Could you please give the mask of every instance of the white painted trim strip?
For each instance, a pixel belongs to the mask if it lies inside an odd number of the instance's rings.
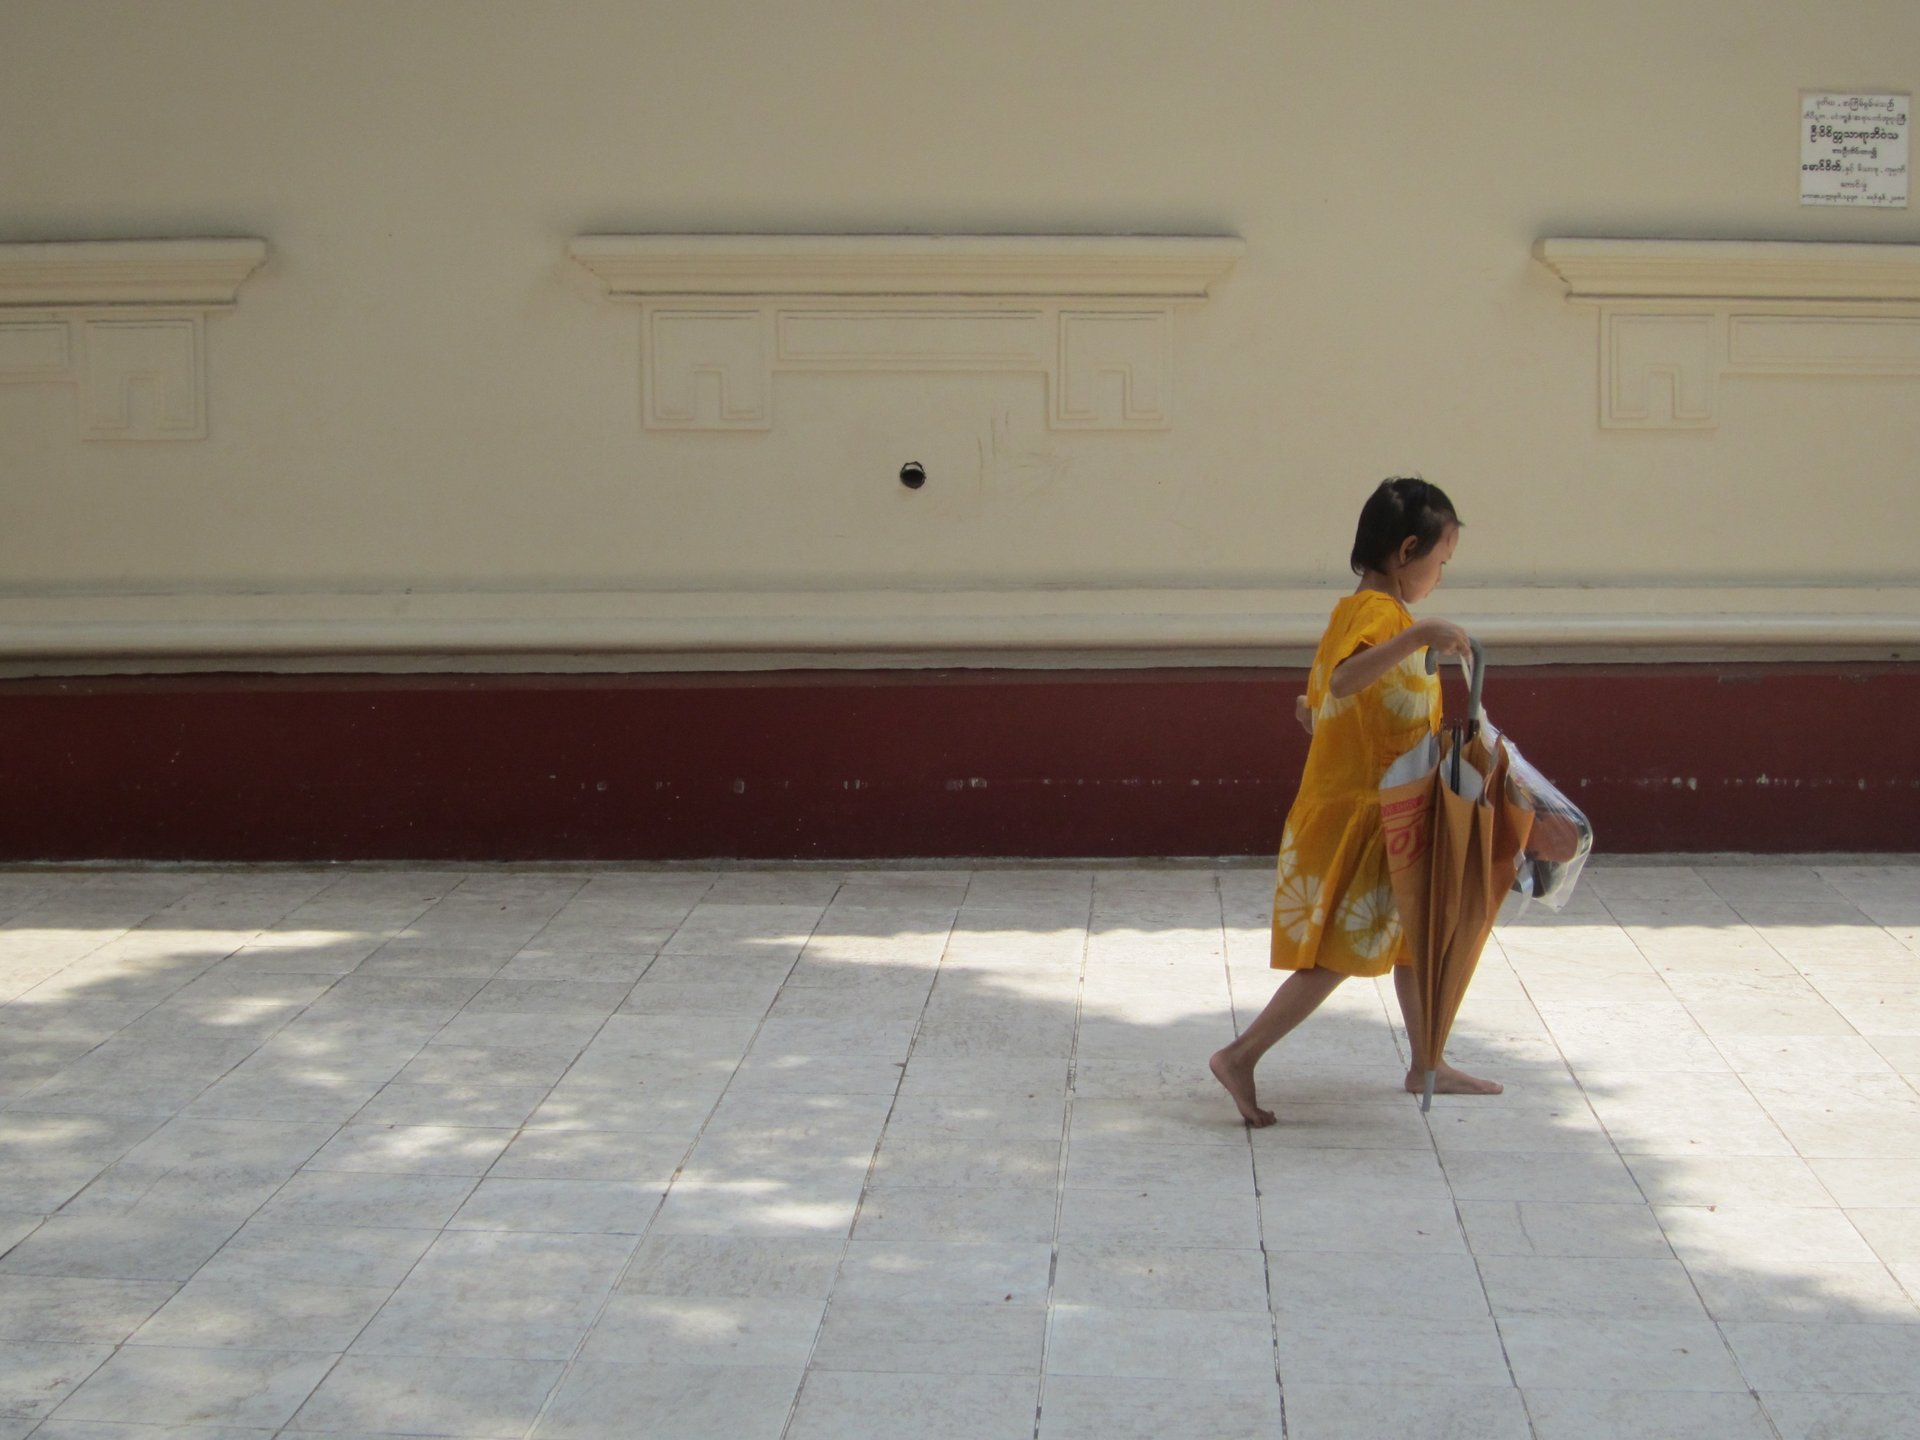
[[[165,656],[599,653],[680,655],[1074,651],[1092,652],[1259,651],[1313,646],[1340,591],[1144,591],[946,592],[941,591],[180,595],[89,595],[0,598],[0,659]],[[1769,589],[1456,590],[1442,609],[1492,645],[1584,649],[1641,645],[1653,651],[1814,646],[1920,647],[1920,586],[1849,590]]]
[[[264,239],[122,240],[0,244],[0,307],[44,307],[154,305],[209,307],[235,304],[241,283],[265,262],[268,247]]]
[[[1564,281],[1570,301],[1658,299],[1699,301],[1920,302],[1920,245],[1906,244],[1548,238],[1536,242],[1533,255]]]
[[[572,240],[568,255],[604,283],[611,295],[626,298],[753,296],[788,298],[854,296],[1032,298],[1074,299],[1124,297],[1201,300],[1245,252],[1245,242],[1233,237],[1019,236],[588,235]]]

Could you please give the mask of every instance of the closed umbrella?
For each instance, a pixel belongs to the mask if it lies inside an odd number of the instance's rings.
[[[1408,1038],[1425,1070],[1422,1111],[1430,1107],[1438,1064],[1453,1022],[1504,899],[1514,883],[1517,862],[1534,816],[1508,778],[1511,756],[1504,740],[1487,732],[1481,702],[1486,667],[1480,645],[1473,642],[1468,714],[1399,759],[1383,779],[1380,794],[1390,880],[1413,964],[1421,1006],[1416,1029]]]

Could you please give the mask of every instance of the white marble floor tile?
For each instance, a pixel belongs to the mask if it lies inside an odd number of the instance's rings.
[[[95,1371],[60,1407],[60,1419],[147,1425],[192,1423],[272,1429],[287,1423],[334,1366],[338,1355],[259,1350],[123,1347]]]
[[[588,1293],[529,1293],[466,1286],[456,1291],[407,1285],[394,1294],[352,1342],[349,1357],[454,1357],[525,1361],[564,1361],[573,1355],[602,1303],[601,1295]]]
[[[595,1440],[610,1434],[644,1433],[681,1437],[685,1440],[779,1440],[791,1412],[800,1377],[784,1368],[767,1369],[593,1364],[575,1364],[555,1392],[533,1433],[540,1440]]]
[[[1060,1196],[1059,1237],[1062,1243],[1256,1249],[1260,1242],[1260,1210],[1252,1192],[1239,1193],[1166,1187],[1134,1187],[1123,1189],[1065,1189]]]
[[[179,1286],[173,1281],[138,1281],[29,1275],[0,1275],[0,1340],[68,1344],[119,1344],[174,1295]]]
[[[1920,1308],[1888,1267],[1876,1262],[1833,1262],[1741,1257],[1690,1261],[1687,1268],[1710,1314],[1718,1321],[1920,1324]]]
[[[739,1366],[790,1370],[797,1376],[805,1368],[823,1317],[825,1304],[812,1301],[616,1294],[593,1325],[580,1352],[580,1362],[672,1366]]]
[[[186,1280],[240,1228],[237,1218],[197,1219],[173,1215],[149,1215],[136,1209],[129,1214],[50,1218],[0,1259],[0,1274],[33,1275],[126,1280]]]
[[[1515,1382],[1525,1389],[1611,1389],[1624,1390],[1745,1391],[1747,1385],[1712,1320],[1699,1317],[1607,1316],[1564,1317],[1525,1315],[1500,1318],[1498,1325]]]
[[[256,1218],[237,1230],[197,1273],[198,1278],[217,1278],[263,1285],[306,1284],[392,1289],[405,1278],[440,1233],[437,1229],[317,1225]]]
[[[1348,1317],[1392,1317],[1448,1323],[1457,1318],[1485,1318],[1489,1313],[1487,1297],[1473,1259],[1465,1254],[1417,1254],[1386,1252],[1300,1250],[1270,1253],[1265,1261],[1271,1307],[1280,1317],[1283,1330],[1297,1321]]]
[[[1833,1394],[1920,1394],[1920,1326],[1905,1324],[1832,1324],[1812,1322],[1724,1322],[1721,1327],[1747,1379],[1757,1391],[1815,1391]]]
[[[1848,1208],[1891,1209],[1920,1208],[1920,1154],[1897,1158],[1815,1158],[1807,1163],[1835,1202]]]
[[[1111,1140],[1095,1136],[1082,1136],[1069,1149],[1066,1185],[1075,1188],[1130,1188],[1202,1190],[1234,1194],[1251,1194],[1255,1183],[1250,1150],[1219,1145],[1190,1145]]]
[[[868,1189],[861,1202],[853,1235],[862,1240],[934,1241],[964,1243],[999,1242],[1050,1242],[1055,1235],[1058,1194],[1053,1188],[1040,1186],[936,1187],[891,1186]]]
[[[1217,1377],[1225,1383],[1272,1375],[1274,1366],[1272,1318],[1266,1311],[1192,1310],[1054,1305],[1046,1361],[1048,1374],[1180,1379]]]
[[[1493,1314],[1502,1319],[1512,1316],[1646,1316],[1699,1318],[1705,1313],[1693,1277],[1684,1265],[1670,1257],[1632,1259],[1525,1255],[1479,1257],[1478,1267]]]
[[[1453,1200],[1442,1191],[1436,1194],[1424,1190],[1411,1194],[1351,1193],[1330,1196],[1307,1189],[1296,1193],[1264,1192],[1259,1201],[1263,1241],[1269,1253],[1306,1251],[1414,1254],[1467,1254],[1466,1244]]]
[[[1834,1202],[1807,1161],[1795,1156],[1651,1155],[1629,1154],[1623,1158],[1648,1201],[1657,1206],[1710,1206],[1748,1204],[1818,1207]]]
[[[446,1224],[452,1230],[505,1230],[568,1233],[637,1235],[644,1230],[659,1208],[666,1186],[650,1181],[491,1178],[482,1180]]]
[[[1460,1200],[1519,1202],[1544,1201],[1637,1204],[1644,1198],[1632,1171],[1610,1147],[1605,1151],[1583,1151],[1573,1157],[1564,1152],[1449,1150],[1445,1157],[1445,1176],[1453,1195]]]
[[[1269,1440],[1282,1432],[1280,1393],[1271,1374],[1200,1379],[1051,1375],[1044,1382],[1039,1431],[1040,1440]]]
[[[1590,1202],[1509,1202],[1461,1201],[1459,1211],[1469,1246],[1477,1256],[1553,1256],[1591,1258],[1656,1259],[1668,1257],[1670,1246],[1651,1207]]]
[[[1657,1391],[1529,1388],[1524,1393],[1536,1440],[1612,1440],[1625,1436],[1659,1436],[1663,1440],[1774,1440],[1774,1433],[1755,1398],[1751,1394],[1704,1391]]]
[[[1741,1201],[1723,1206],[1658,1206],[1655,1213],[1676,1253],[1687,1263],[1742,1264],[1755,1261],[1873,1263],[1876,1255],[1846,1214],[1835,1208],[1791,1207]]]
[[[1058,1249],[1052,1293],[1054,1303],[1120,1308],[1160,1308],[1190,1310],[1254,1310],[1267,1305],[1265,1258],[1259,1249],[1218,1249],[1063,1242]]]
[[[1046,1328],[1046,1312],[1028,1307],[883,1302],[837,1297],[829,1308],[811,1361],[815,1370],[837,1370],[998,1375],[1039,1375]]]
[[[795,1407],[785,1440],[891,1440],[908,1432],[923,1440],[1030,1440],[1034,1430],[1038,1385],[1035,1379],[999,1375],[886,1373],[816,1370],[809,1374]]]
[[[841,1239],[805,1237],[743,1237],[650,1234],[640,1245],[619,1284],[620,1294],[825,1301],[832,1290],[845,1247]]]
[[[170,1347],[337,1352],[345,1350],[391,1295],[388,1287],[359,1288],[287,1283],[264,1285],[254,1279],[201,1276],[192,1280],[129,1337],[127,1344]]]
[[[564,1367],[559,1362],[447,1357],[344,1356],[293,1417],[291,1431],[442,1435],[468,1437],[520,1437],[531,1427]]]
[[[354,1123],[378,1125],[429,1125],[485,1128],[518,1127],[529,1119],[548,1093],[547,1087],[475,1084],[419,1084],[396,1080],[385,1085],[353,1118]]]
[[[502,1128],[477,1128],[428,1125],[388,1125],[360,1122],[347,1124],[306,1162],[305,1170],[479,1177],[487,1172],[513,1138],[513,1130]]]
[[[414,1229],[444,1227],[472,1192],[476,1181],[470,1176],[451,1176],[301,1171],[258,1211],[258,1219],[279,1224]]]
[[[114,1353],[111,1346],[0,1340],[0,1434],[12,1440],[25,1436],[103,1365]]]
[[[1915,1400],[1911,1394],[1844,1394],[1768,1391],[1759,1396],[1780,1440],[1908,1440],[1912,1432]],[[1704,1435],[1701,1440],[1718,1440]]]
[[[873,1241],[856,1239],[849,1242],[834,1291],[835,1296],[880,1302],[1030,1306],[1046,1304],[1052,1257],[1049,1245],[1032,1243],[961,1244],[911,1241]]]
[[[1287,1384],[1285,1394],[1287,1433],[1294,1440],[1369,1440],[1390,1435],[1398,1440],[1450,1440],[1471,1435],[1476,1440],[1530,1440],[1531,1433],[1521,1393],[1510,1386],[1483,1384],[1415,1384],[1398,1382],[1390,1359],[1383,1363],[1382,1383],[1335,1385],[1302,1380]]]
[[[1348,1386],[1441,1386],[1504,1387],[1513,1384],[1492,1319],[1454,1316],[1443,1325],[1408,1324],[1398,1317],[1334,1316],[1309,1318],[1283,1317],[1279,1329],[1279,1370],[1284,1394],[1300,1384]],[[1382,1353],[1382,1324],[1392,1327],[1391,1356]]]

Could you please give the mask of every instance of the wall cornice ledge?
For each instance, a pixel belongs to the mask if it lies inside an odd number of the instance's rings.
[[[1244,241],[1230,237],[1070,236],[974,236],[664,235],[580,235],[569,246],[569,256],[605,283],[611,295],[633,298],[688,296],[844,297],[1135,298],[1202,300],[1245,252]]]
[[[208,307],[234,304],[241,284],[267,257],[265,240],[242,238],[49,242],[0,244],[0,307],[47,307],[146,305]]]
[[[1920,375],[1920,245],[1716,240],[1710,241],[1549,238],[1536,241],[1533,256],[1565,284],[1568,302],[1596,307],[1600,328],[1600,423],[1603,428],[1657,430],[1708,429],[1718,425],[1721,382],[1727,376],[1762,374],[1835,377]]]
[[[952,590],[314,592],[0,595],[0,663],[110,658],[137,672],[142,658],[248,656],[499,656],[708,657],[775,652],[818,660],[853,653],[909,658],[929,652],[968,654],[1073,653],[1165,657],[1197,652],[1238,653],[1269,665],[1278,650],[1310,651],[1343,587],[1291,587],[1255,590],[1166,589]],[[1776,647],[1868,647],[1907,653],[1920,646],[1920,586],[1460,587],[1449,591],[1449,613],[1492,647],[1549,650],[1567,659],[1626,646],[1641,660],[1658,660],[1705,646],[1760,658]]]

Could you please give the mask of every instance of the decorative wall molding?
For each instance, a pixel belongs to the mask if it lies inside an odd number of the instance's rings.
[[[198,439],[206,435],[204,335],[206,313],[235,305],[241,284],[266,258],[266,242],[252,239],[22,243],[0,245],[0,383],[63,383],[78,387],[81,438],[143,440]]]
[[[1617,429],[1708,429],[1718,424],[1717,397],[1724,377],[1748,374],[1829,375],[1920,375],[1920,245],[1707,241],[1543,239],[1534,248],[1535,257],[1564,281],[1569,302],[1595,306],[1600,320],[1600,424]]]
[[[652,236],[579,236],[568,252],[616,298],[642,306],[642,413],[649,428],[708,430],[771,429],[773,376],[780,371],[955,371],[1039,373],[1047,377],[1050,424],[1058,429],[1165,429],[1171,425],[1172,363],[1168,316],[1175,309],[1200,303],[1245,250],[1238,239],[1205,237]]]
[[[1341,590],[1298,587],[1274,589],[865,590],[86,594],[0,596],[0,661],[108,658],[138,669],[141,658],[245,656],[468,656],[565,655],[695,657],[783,654],[800,663],[833,663],[851,654],[877,655],[881,664],[909,664],[925,654],[1143,656],[1156,663],[1206,652],[1246,654],[1249,663],[1271,666],[1280,650],[1309,655]],[[1761,659],[1784,647],[1861,647],[1904,652],[1920,648],[1920,586],[1820,588],[1766,586],[1589,588],[1463,587],[1449,590],[1449,612],[1500,653],[1530,647],[1573,660],[1629,645],[1640,662],[1712,648]]]

